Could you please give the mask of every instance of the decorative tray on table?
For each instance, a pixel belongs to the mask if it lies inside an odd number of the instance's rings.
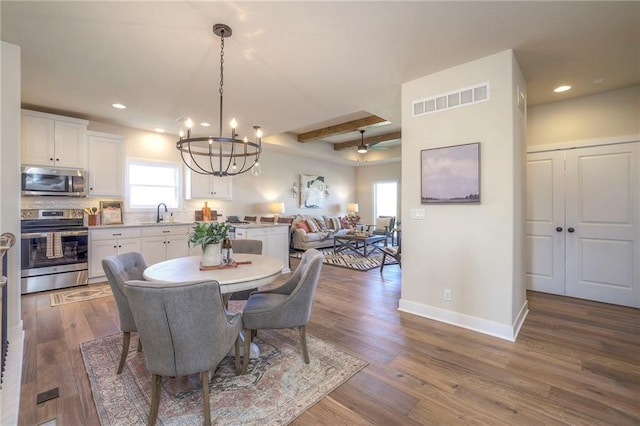
[[[253,263],[250,261],[233,261],[232,263],[228,264],[223,264],[212,266],[203,266],[201,263],[199,270],[203,271],[208,270],[230,269],[234,269],[238,267],[238,265],[249,264]]]

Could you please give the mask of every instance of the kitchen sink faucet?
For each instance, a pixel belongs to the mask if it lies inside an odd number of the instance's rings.
[[[167,212],[167,207],[165,203],[159,203],[157,207],[157,212],[156,223],[160,223],[163,219],[160,214],[160,206],[164,206],[164,211]]]

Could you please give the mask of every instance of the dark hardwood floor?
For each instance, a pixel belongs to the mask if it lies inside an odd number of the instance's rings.
[[[297,419],[295,425],[326,424],[375,424],[379,425],[456,424],[550,425],[565,424],[640,425],[640,310],[537,293],[528,292],[530,312],[516,342],[510,342],[397,311],[400,289],[399,266],[386,266],[382,276],[378,270],[360,272],[324,265],[308,333],[337,345],[369,361],[368,366]],[[78,343],[119,332],[115,303],[112,296],[51,308],[48,293],[23,296],[22,301],[23,320],[26,331],[19,425],[36,425],[56,417],[58,425],[98,425],[98,420]],[[61,397],[36,405],[36,394],[58,386]]]

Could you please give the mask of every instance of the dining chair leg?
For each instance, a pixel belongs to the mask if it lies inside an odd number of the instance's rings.
[[[201,373],[201,380],[202,386],[203,402],[204,422],[205,426],[210,426],[211,424],[210,402],[209,391],[209,372],[210,371],[206,370]]]
[[[162,376],[153,373],[152,378],[152,397],[150,411],[148,421],[148,426],[154,426],[156,422],[157,418],[159,405]]]
[[[251,340],[250,338],[252,330],[245,329],[244,332],[244,342],[243,363],[242,374],[246,374],[247,373],[251,350]]]
[[[306,338],[306,334],[305,325],[303,325],[298,327],[299,329],[300,338],[301,342],[301,346],[303,354],[304,362],[307,364],[311,363],[310,362],[307,345]]]
[[[142,347],[142,342],[139,336],[137,348],[137,352],[142,352],[143,346]]]
[[[119,363],[117,370],[117,374],[121,373],[125,364],[129,350],[130,341],[131,333],[129,332],[123,332],[123,344],[122,351]]]
[[[241,372],[240,359],[240,340],[241,342],[240,336],[238,336],[235,341],[234,346],[235,351],[234,355],[235,355],[234,360],[235,374],[237,375]]]

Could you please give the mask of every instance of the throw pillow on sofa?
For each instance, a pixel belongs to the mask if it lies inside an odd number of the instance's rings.
[[[300,229],[306,231],[304,232],[310,233],[311,231],[311,230],[307,222],[303,220],[298,222],[295,225],[296,229]]]

